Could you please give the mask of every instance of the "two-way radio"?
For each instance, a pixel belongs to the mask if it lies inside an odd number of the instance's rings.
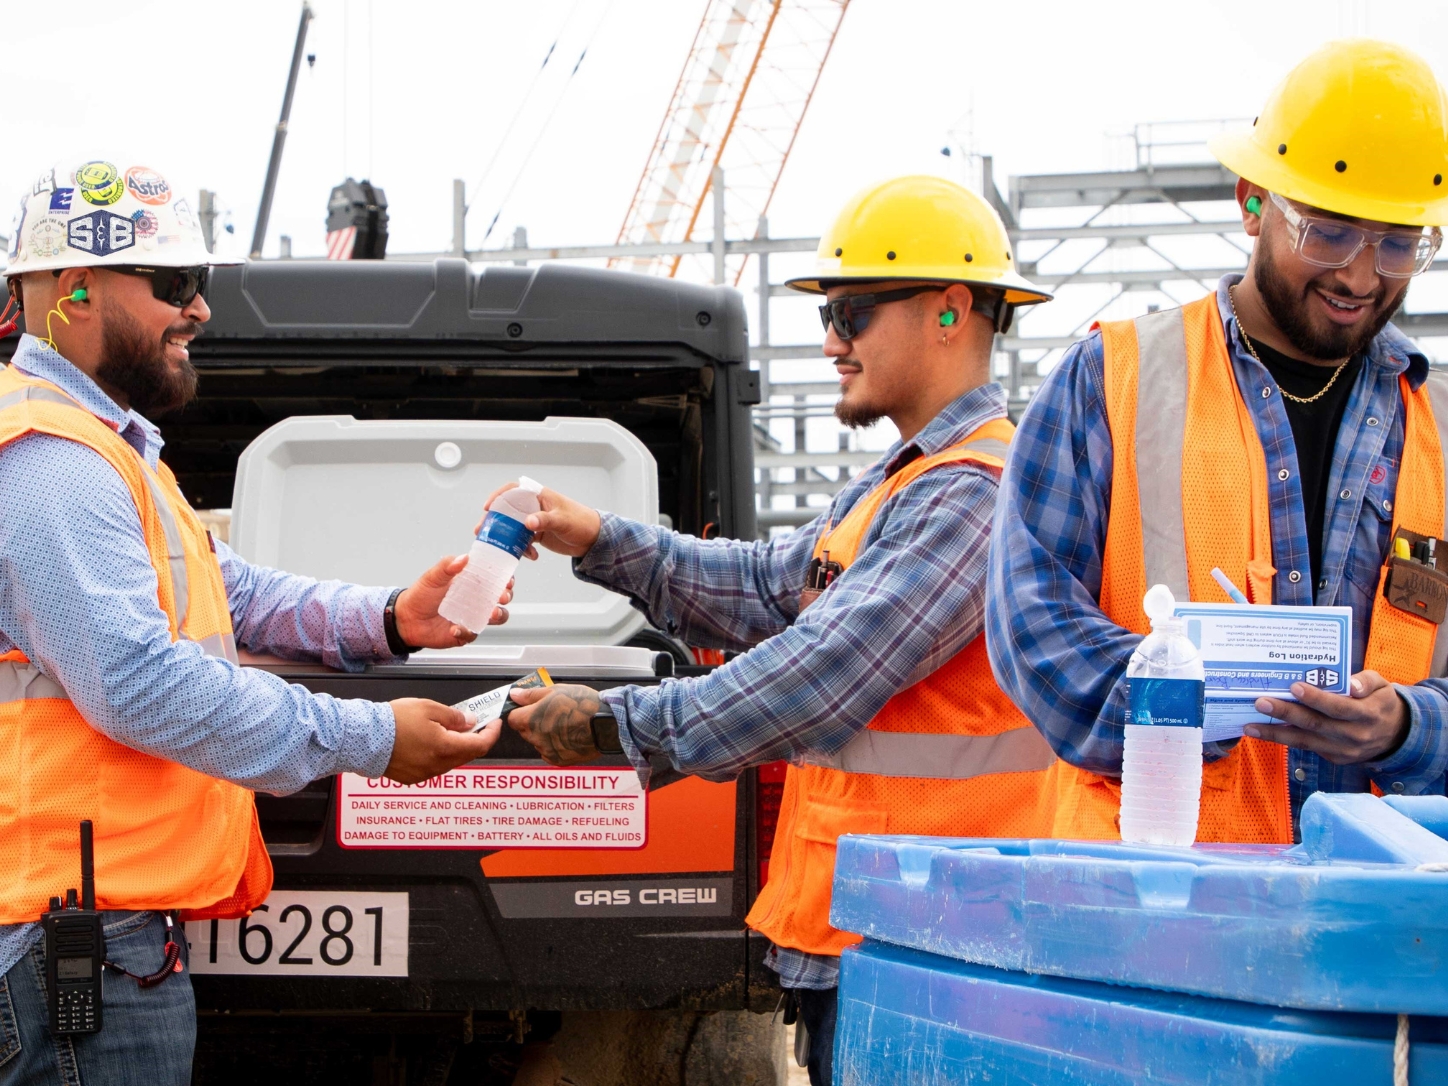
[[[96,1033],[102,1029],[102,969],[105,956],[105,944],[101,914],[95,908],[93,829],[91,820],[80,821],[81,895],[78,904],[75,888],[67,889],[64,904],[59,896],[50,898],[50,909],[41,915],[44,935],[50,1033],[54,1035]]]

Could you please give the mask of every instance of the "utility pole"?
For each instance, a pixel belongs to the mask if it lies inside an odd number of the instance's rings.
[[[465,258],[465,220],[467,208],[466,203],[465,182],[460,179],[453,179],[452,211],[453,226],[452,255],[459,258]]]
[[[727,272],[725,258],[725,235],[726,225],[724,199],[724,170],[716,165],[711,172],[712,203],[714,226],[714,235],[711,246],[713,254],[714,282],[721,285],[725,282]]]
[[[252,241],[250,255],[252,259],[260,259],[278,178],[284,145],[301,62],[303,58],[306,33],[313,14],[309,4],[304,0],[291,64],[279,121],[276,127],[275,135]]]

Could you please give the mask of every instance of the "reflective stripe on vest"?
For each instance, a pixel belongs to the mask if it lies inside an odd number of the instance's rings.
[[[1052,748],[1034,727],[1023,727],[992,735],[970,735],[881,731],[865,728],[833,755],[810,751],[802,759],[802,763],[851,773],[913,778],[961,780],[989,774],[1047,770],[1057,758]]]

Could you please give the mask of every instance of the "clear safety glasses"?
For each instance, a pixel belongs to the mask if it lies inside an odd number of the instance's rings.
[[[1375,264],[1377,272],[1385,277],[1406,278],[1422,273],[1430,266],[1442,242],[1442,233],[1438,227],[1373,230],[1340,219],[1316,217],[1302,213],[1291,201],[1274,192],[1269,195],[1286,220],[1295,251],[1306,262],[1325,268],[1347,267],[1369,244],[1375,248]]]

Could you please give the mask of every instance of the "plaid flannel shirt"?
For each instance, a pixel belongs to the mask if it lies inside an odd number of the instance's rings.
[[[1103,348],[1099,332],[1073,346],[1046,379],[1022,418],[1002,484],[991,557],[987,612],[988,646],[996,677],[1066,762],[1094,772],[1118,777],[1121,772],[1126,665],[1140,637],[1114,624],[1098,607],[1113,461],[1112,443],[1103,398]],[[1237,381],[1265,451],[1269,488],[1275,603],[1286,605],[1345,605],[1353,608],[1353,669],[1361,669],[1381,564],[1386,560],[1404,431],[1399,374],[1415,389],[1427,379],[1428,359],[1391,325],[1372,341],[1345,411],[1330,470],[1320,581],[1312,586],[1302,497],[1292,431],[1274,380],[1243,346],[1226,291],[1241,275],[1224,276],[1216,291]],[[1362,792],[1375,782],[1385,793],[1443,794],[1448,758],[1448,681],[1436,679],[1398,688],[1410,708],[1411,728],[1401,748],[1380,761],[1339,767],[1308,751],[1289,750],[1289,783],[1295,828],[1304,800],[1315,791]],[[1208,759],[1222,758],[1233,743],[1208,745]]]
[[[801,615],[799,596],[818,535],[903,464],[954,445],[986,422],[1006,415],[1003,390],[991,383],[954,400],[910,442],[897,443],[838,493],[825,513],[788,536],[767,541],[703,540],[604,513],[600,538],[574,569],[584,579],[625,594],[654,624],[694,645],[747,652],[703,677],[667,680],[656,688],[626,687],[607,692],[603,699],[617,716],[625,752],[641,773],[648,773],[649,755],[666,758],[677,769],[712,780],[731,780],[747,767],[781,759],[796,760],[807,751],[836,752],[868,724],[892,695],[933,673],[983,629],[986,556],[998,478],[976,465],[947,465],[927,473],[882,505],[854,563]],[[788,987],[829,988],[837,982],[838,959],[779,947],[769,960]]]

